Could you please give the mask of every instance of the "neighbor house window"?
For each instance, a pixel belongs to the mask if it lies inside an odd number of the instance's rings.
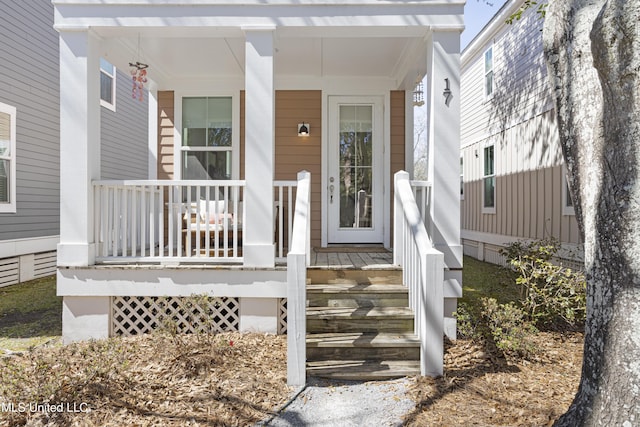
[[[567,172],[566,167],[567,166],[563,165],[563,189],[562,193],[563,205],[563,215],[575,215],[575,212],[572,199],[570,190],[567,178]]]
[[[484,147],[484,165],[483,188],[483,208],[485,213],[495,213],[495,160],[494,145]]]
[[[101,105],[115,111],[115,107],[116,71],[115,67],[107,61],[102,58],[100,60],[100,93]]]
[[[464,201],[464,165],[463,156],[461,156],[460,159],[460,199]]]
[[[494,87],[493,70],[493,46],[486,51],[485,50],[484,59],[484,78],[485,96],[488,97],[492,95]]]
[[[223,180],[232,178],[232,157],[233,153],[232,132],[232,97],[182,97],[182,159],[182,179],[197,180]]]
[[[5,213],[16,213],[16,108],[2,103],[0,103],[0,212]]]

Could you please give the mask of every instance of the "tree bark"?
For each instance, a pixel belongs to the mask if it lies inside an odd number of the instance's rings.
[[[582,376],[577,394],[569,410],[555,424],[561,426],[604,425],[631,426],[640,425],[640,140],[640,2],[636,0],[553,0],[550,4],[544,29],[545,55],[553,88],[561,143],[568,171],[576,215],[585,246],[585,265],[587,280],[587,315]]]

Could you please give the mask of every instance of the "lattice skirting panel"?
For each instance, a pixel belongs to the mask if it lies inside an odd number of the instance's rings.
[[[283,298],[278,300],[278,327],[277,334],[287,334],[287,298]]]
[[[239,305],[238,298],[220,298],[196,296],[188,297],[155,297],[125,296],[123,297],[113,297],[111,305],[112,335],[126,336],[146,333],[161,327],[180,332],[192,333],[201,332],[218,332],[239,331]]]

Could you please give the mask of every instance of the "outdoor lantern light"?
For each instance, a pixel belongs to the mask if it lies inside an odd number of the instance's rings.
[[[452,99],[452,93],[450,87],[449,79],[447,78],[445,78],[445,88],[443,92],[443,96],[445,97],[445,103],[448,107],[451,97]]]
[[[304,123],[302,123],[298,124],[298,136],[308,136],[309,134],[309,125]]]

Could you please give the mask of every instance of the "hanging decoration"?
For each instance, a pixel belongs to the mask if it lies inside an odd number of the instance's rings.
[[[137,61],[134,63],[129,63],[131,68],[132,82],[132,97],[139,100],[141,103],[144,99],[144,85],[147,81],[147,71],[148,65]]]
[[[131,67],[130,72],[132,76],[132,98],[137,99],[141,102],[144,100],[144,86],[147,81],[147,71],[148,65],[138,61],[134,62],[130,62],[129,65]],[[138,34],[137,53],[137,57],[140,58],[140,34]]]

